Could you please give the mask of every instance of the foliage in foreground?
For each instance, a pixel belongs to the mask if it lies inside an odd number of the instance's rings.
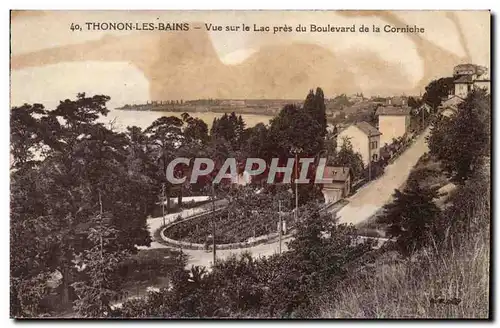
[[[394,201],[384,206],[384,212],[378,223],[387,224],[387,233],[389,237],[394,238],[394,242],[401,253],[408,255],[421,248],[435,242],[439,243],[441,239],[441,235],[443,227],[441,223],[441,213],[433,200],[438,197],[438,187],[422,188],[417,180],[411,178],[403,191],[396,190],[393,196]]]
[[[449,118],[445,117],[438,121],[434,122],[428,142],[431,155],[435,155],[442,163],[445,169],[453,180],[459,183],[463,183],[472,174],[476,167],[480,166],[482,159],[490,154],[490,136],[491,97],[483,90],[475,90],[469,94],[464,102],[459,105],[458,114]]]
[[[297,229],[297,236],[289,245],[289,251],[269,257],[256,259],[247,254],[239,258],[233,257],[217,263],[210,273],[199,267],[193,267],[189,270],[181,269],[177,270],[169,288],[165,288],[158,292],[149,293],[145,299],[128,301],[112,315],[122,317],[167,317],[171,318],[186,317],[282,317],[301,316],[309,308],[311,300],[327,286],[333,289],[347,274],[347,266],[360,257],[370,248],[369,244],[356,245],[353,241],[353,227],[331,225],[331,218],[322,216],[310,209]]]
[[[447,220],[448,233],[440,248],[429,246],[418,251],[408,258],[402,259],[394,252],[386,252],[383,256],[378,258],[373,266],[365,267],[339,288],[336,294],[323,295],[316,303],[317,312],[321,317],[330,318],[487,318],[491,315],[489,311],[490,225],[490,205],[489,176],[478,173],[451,197],[453,204],[444,214]]]

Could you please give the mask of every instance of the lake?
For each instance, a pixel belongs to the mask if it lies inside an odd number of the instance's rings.
[[[103,117],[99,119],[100,122],[107,123],[115,119],[115,127],[120,131],[124,131],[126,127],[135,125],[144,129],[148,127],[153,121],[163,116],[172,116],[181,117],[182,112],[170,112],[148,111],[128,111],[112,109],[108,114],[107,117]],[[247,128],[252,127],[260,123],[268,124],[272,116],[251,114],[241,114]],[[209,129],[211,128],[214,118],[223,116],[225,113],[203,112],[197,113],[189,113],[190,116],[202,119],[207,124]]]

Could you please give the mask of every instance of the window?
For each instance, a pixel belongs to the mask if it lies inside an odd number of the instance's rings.
[[[373,149],[377,149],[377,141],[371,141],[370,144],[370,148]]]
[[[373,154],[372,159],[372,161],[377,161],[378,159],[378,155],[377,154]]]

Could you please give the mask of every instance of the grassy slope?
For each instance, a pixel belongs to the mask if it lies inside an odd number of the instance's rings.
[[[487,318],[489,313],[489,277],[490,255],[490,197],[489,192],[477,195],[474,208],[468,215],[474,223],[474,229],[468,234],[454,235],[451,250],[441,252],[433,248],[422,250],[409,259],[402,259],[394,252],[389,251],[376,258],[374,263],[364,267],[345,283],[338,295],[328,295],[318,300],[319,316],[331,318]],[[460,304],[433,303],[432,299],[446,301],[460,300]],[[486,177],[489,184],[490,175],[488,171]],[[418,165],[415,169],[421,169]]]

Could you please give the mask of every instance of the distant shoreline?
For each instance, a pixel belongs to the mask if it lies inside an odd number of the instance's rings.
[[[280,110],[280,108],[276,109],[267,109],[257,110],[253,108],[230,108],[232,107],[224,108],[206,108],[202,109],[189,107],[177,108],[172,107],[152,108],[143,109],[139,107],[135,108],[129,108],[119,107],[115,110],[125,111],[146,112],[164,112],[187,113],[211,113],[230,114],[233,112],[238,115],[242,114],[249,115],[254,115],[274,117]]]

